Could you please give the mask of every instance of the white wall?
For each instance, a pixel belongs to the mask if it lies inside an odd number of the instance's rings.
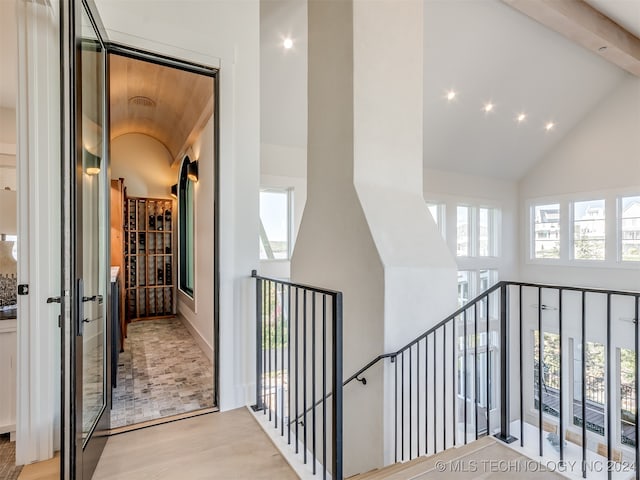
[[[111,141],[111,179],[124,178],[128,196],[159,198],[170,198],[170,186],[177,182],[171,168],[172,158],[170,153],[162,143],[154,138],[143,134],[132,133],[119,136]]]
[[[293,199],[293,224],[292,239],[294,248],[306,201],[307,186],[306,169],[307,152],[305,148],[266,144],[262,143],[261,148],[261,172],[260,187],[287,188],[292,189]],[[279,278],[290,278],[290,261],[281,260],[271,261],[261,260],[259,274]]]
[[[220,245],[221,252],[220,265],[220,408],[226,410],[254,401],[252,384],[255,380],[254,314],[255,285],[249,273],[258,266],[257,240],[258,236],[259,145],[259,4],[258,0],[234,1],[186,1],[172,0],[154,3],[152,8],[144,0],[96,0],[97,6],[110,37],[131,45],[220,67],[219,77],[220,93]],[[213,223],[213,211],[207,220]]]
[[[211,216],[214,206],[215,191],[214,186],[215,159],[214,154],[213,119],[211,117],[189,154],[192,161],[198,160],[199,180],[194,186],[195,233],[194,244],[194,299],[179,291],[177,310],[182,320],[195,338],[197,343],[209,359],[213,361],[214,347],[213,329],[214,309],[214,297],[212,293],[214,289],[214,223]],[[178,163],[173,173],[174,177],[173,183],[177,183],[180,165]]]
[[[520,198],[521,264],[522,279],[528,281],[618,289],[640,290],[640,276],[638,268],[595,267],[562,262],[557,266],[535,263],[529,260],[528,209],[530,200],[543,198],[550,201],[592,194],[610,196],[616,191],[640,194],[640,136],[638,130],[640,123],[640,79],[628,75],[619,87],[594,108],[558,146],[532,168],[521,181],[519,187]],[[615,214],[615,209],[611,204],[607,215]],[[610,240],[615,233],[610,230],[608,234]]]
[[[446,242],[452,255],[456,256],[456,204],[467,204],[498,208],[502,211],[500,216],[501,234],[499,240],[499,257],[467,258],[456,258],[460,270],[474,270],[482,268],[498,269],[499,280],[517,280],[519,276],[518,260],[519,250],[518,193],[516,181],[504,180],[430,169],[424,169],[424,197],[427,202],[445,203],[445,234]]]

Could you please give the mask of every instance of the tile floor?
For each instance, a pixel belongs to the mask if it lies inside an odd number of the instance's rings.
[[[117,388],[113,390],[113,404],[111,414],[111,428],[126,426],[213,406],[213,366],[179,319],[171,318],[133,322],[128,327],[128,336],[125,342],[125,351],[120,353],[118,368],[118,379]]]

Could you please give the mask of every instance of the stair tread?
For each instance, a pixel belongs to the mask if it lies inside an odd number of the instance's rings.
[[[483,437],[469,444],[449,449],[439,453],[426,456],[419,457],[406,462],[392,464],[382,468],[376,469],[349,477],[349,480],[375,480],[409,478],[407,475],[411,475],[414,469],[416,475],[425,471],[425,463],[435,464],[436,461],[450,461],[472,453],[496,442],[492,437]]]

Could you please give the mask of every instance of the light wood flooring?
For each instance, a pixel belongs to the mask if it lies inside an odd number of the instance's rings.
[[[53,459],[24,466],[23,470],[17,480],[59,480],[60,465],[59,463],[60,459],[57,453]]]
[[[242,408],[231,411],[209,414],[112,436],[108,441],[92,480],[167,480],[186,479],[191,480],[208,479],[225,480],[262,479],[295,480],[297,476],[246,409]],[[57,459],[26,466],[18,480],[59,480],[58,463]]]
[[[204,479],[274,479],[285,480],[298,478],[245,407],[231,411],[210,414],[113,436],[109,439],[92,480],[185,479],[193,480]]]

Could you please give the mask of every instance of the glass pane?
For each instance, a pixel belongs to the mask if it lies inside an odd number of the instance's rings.
[[[541,205],[534,208],[535,217],[534,224],[534,258],[560,258],[560,204],[551,204],[549,205]]]
[[[624,261],[640,261],[640,196],[621,198],[621,259]]]
[[[459,307],[463,305],[469,301],[473,294],[472,279],[472,271],[458,271],[458,305]]]
[[[605,260],[605,200],[595,200],[593,201],[576,202],[574,205],[574,258],[585,260]]]
[[[478,256],[491,256],[491,250],[490,241],[491,237],[491,222],[490,224],[491,211],[486,208],[479,208],[478,241]]]
[[[586,373],[585,377],[586,401],[586,430],[605,436],[605,431],[605,366],[605,348],[603,344],[591,342],[586,342],[585,365]],[[582,354],[582,346],[579,341],[574,343],[574,376],[573,409],[573,424],[582,428],[582,372],[581,368]]]
[[[539,389],[540,372],[539,351],[538,345],[539,337],[538,331],[535,331],[533,348],[534,356],[534,404],[536,409],[539,409],[540,400],[539,395],[540,390],[542,391],[543,403],[543,412],[559,418],[560,404],[559,400],[560,382],[560,347],[559,336],[556,334],[544,332],[543,341],[541,346],[543,359],[542,366],[542,385]]]
[[[289,258],[289,191],[269,191],[260,191],[260,259],[264,260],[285,259]]]
[[[636,426],[636,393],[635,370],[636,359],[634,350],[620,349],[620,404],[621,408],[620,415],[621,444],[635,447],[636,443],[635,424]]]
[[[457,243],[456,256],[469,256],[469,207],[463,206],[457,206]]]
[[[103,144],[103,106],[105,91],[103,82],[104,52],[94,33],[88,17],[83,8],[82,15],[81,64],[81,104],[82,120],[81,124],[82,154],[81,194],[82,226],[81,236],[82,240],[83,315],[82,386],[82,427],[83,437],[87,438],[89,433],[100,416],[105,404],[105,330],[106,313],[105,309],[107,269],[106,234],[105,222],[106,214],[106,169],[102,168]]]

